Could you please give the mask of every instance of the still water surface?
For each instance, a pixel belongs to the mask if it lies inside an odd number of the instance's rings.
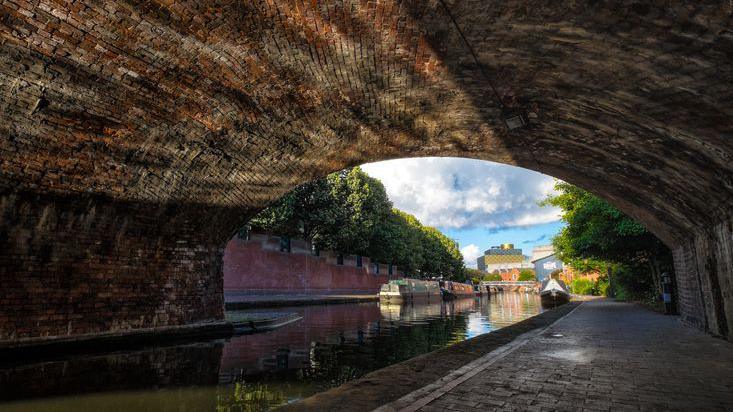
[[[393,305],[370,303],[299,307],[278,309],[287,312],[299,312],[302,320],[270,332],[190,344],[82,357],[43,363],[0,367],[0,411],[7,411],[250,411],[267,410],[298,400],[339,385],[372,371],[520,321],[541,312],[538,295],[523,293],[503,293],[488,299],[468,298],[445,303]]]

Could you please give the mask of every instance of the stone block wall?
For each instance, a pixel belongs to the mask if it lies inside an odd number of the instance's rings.
[[[388,265],[379,263],[379,275],[374,270],[374,263],[367,257],[362,257],[362,266],[358,268],[356,256],[350,255],[344,256],[343,265],[337,265],[337,255],[329,251],[322,251],[319,256],[313,256],[309,242],[291,240],[291,252],[280,251],[280,237],[252,234],[248,240],[234,238],[228,242],[224,255],[224,289],[225,293],[348,293],[377,293],[381,285],[390,279],[402,276],[394,265],[391,278]]]
[[[678,309],[683,320],[718,336],[733,340],[733,217],[728,217],[724,221],[708,230],[702,232],[673,250],[678,294]]]
[[[71,198],[15,194],[0,197],[0,335],[0,341],[21,341],[26,339],[127,331],[134,329],[189,324],[221,318],[223,314],[221,259],[224,247],[206,232],[194,215],[181,207],[169,209],[147,204],[115,202],[93,197],[84,198],[77,196]]]

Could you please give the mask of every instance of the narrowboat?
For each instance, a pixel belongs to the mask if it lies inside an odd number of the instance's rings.
[[[468,297],[474,297],[474,290],[473,285],[450,281],[440,281],[441,293],[444,300],[452,300],[457,298]]]
[[[563,281],[556,279],[547,278],[549,279],[544,280],[540,289],[540,293],[541,303],[543,307],[555,307],[567,303],[571,297],[567,287]]]
[[[439,300],[441,297],[441,290],[438,282],[404,278],[402,279],[392,280],[388,283],[381,286],[379,297],[380,301],[393,302],[398,302],[422,300]]]

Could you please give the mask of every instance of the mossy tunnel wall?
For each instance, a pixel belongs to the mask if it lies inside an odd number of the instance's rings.
[[[461,156],[513,164],[555,176],[597,193],[646,225],[673,249],[682,319],[729,339],[733,328],[733,106],[733,37],[730,2],[670,1],[661,6],[629,1],[491,2],[472,0],[217,1],[3,1],[0,15],[0,341],[189,324],[222,317],[222,255],[225,242],[248,217],[301,182],[362,162],[409,156]],[[504,126],[490,79],[506,108],[531,112],[531,127],[510,132]]]

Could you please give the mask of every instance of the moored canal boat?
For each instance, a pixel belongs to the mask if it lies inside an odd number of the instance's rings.
[[[548,278],[541,284],[540,293],[541,303],[543,307],[555,307],[567,303],[570,298],[570,294],[568,288],[562,280]]]
[[[450,281],[440,281],[441,293],[444,300],[452,300],[457,298],[468,297],[474,297],[474,290],[473,285]]]
[[[392,280],[388,283],[381,286],[379,295],[380,301],[395,302],[422,300],[437,300],[441,298],[441,290],[438,282],[404,278],[402,279]]]

